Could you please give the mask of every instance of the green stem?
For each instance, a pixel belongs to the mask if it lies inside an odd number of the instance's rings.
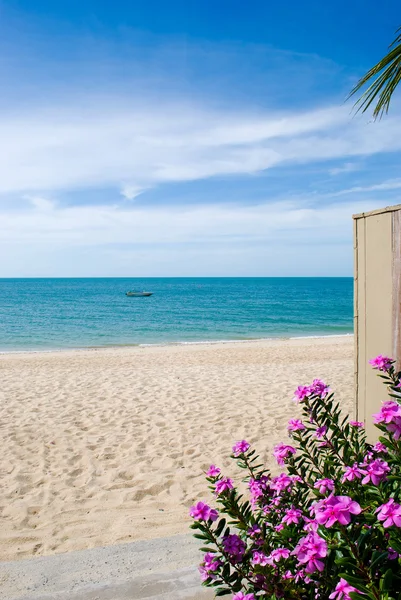
[[[349,537],[346,529],[343,525],[341,528],[344,537],[349,546],[354,557],[357,563],[358,568],[364,576],[367,583],[371,586],[370,588],[376,599],[380,600],[380,594],[373,584],[370,574],[360,557],[358,547]]]

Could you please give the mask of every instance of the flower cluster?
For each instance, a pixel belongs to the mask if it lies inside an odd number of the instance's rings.
[[[387,431],[393,434],[395,440],[399,440],[401,436],[401,406],[397,403],[393,401],[388,401],[383,403],[382,407],[379,413],[373,414],[374,424],[381,424],[385,425]]]
[[[360,505],[347,496],[331,496],[328,498],[320,501],[311,507],[311,511],[318,523],[327,527],[331,527],[337,522],[343,525],[348,525],[351,521],[351,515],[358,515],[361,511]]]
[[[382,355],[378,355],[378,356],[370,360],[369,359],[369,363],[373,368],[378,370],[382,372],[385,372],[389,370],[394,362],[391,358]]]
[[[284,466],[285,462],[285,458],[286,460],[291,454],[295,454],[296,453],[296,449],[292,446],[283,444],[284,443],[280,443],[274,447],[274,451],[273,454],[275,457],[279,466]]]
[[[388,502],[378,507],[377,511],[378,515],[378,520],[383,521],[383,527],[387,528],[392,526],[401,527],[401,506],[398,504],[391,498]]]
[[[332,600],[351,600],[350,593],[359,591],[354,587],[352,585],[348,584],[346,580],[340,577],[340,580],[332,594],[330,594],[329,599]]]
[[[205,554],[203,561],[199,567],[199,571],[201,576],[202,581],[211,580],[216,580],[216,573],[221,566],[223,566],[222,561],[218,559],[214,553],[209,552]]]
[[[227,554],[231,556],[233,560],[237,561],[241,560],[246,549],[246,545],[242,539],[236,534],[231,534],[233,535],[228,535],[223,538],[222,542],[224,550]]]
[[[232,450],[234,457],[238,457],[243,454],[244,454],[249,450],[250,446],[250,444],[245,440],[243,440],[238,442],[233,446]]]
[[[294,399],[297,403],[304,402],[306,398],[317,397],[323,399],[328,395],[330,391],[330,387],[326,385],[323,381],[319,379],[314,379],[311,385],[307,386],[299,386],[295,391],[294,395]]]
[[[233,489],[233,480],[227,477],[221,477],[223,478],[217,480],[215,484],[215,492],[216,496],[219,496]]]
[[[198,502],[198,503],[190,508],[190,516],[196,521],[206,521],[210,520],[212,521],[216,521],[218,517],[218,513],[217,510],[213,509],[206,504],[202,502]]]
[[[207,547],[199,569],[203,585],[215,587],[217,595],[232,594],[232,600],[297,600],[353,600],[357,597],[379,600],[398,598],[401,581],[401,405],[395,400],[400,397],[400,373],[395,372],[393,359],[381,355],[369,362],[381,375],[392,397],[372,419],[383,436],[373,445],[368,443],[363,422],[345,419],[328,385],[319,379],[296,389],[294,397],[302,412],[302,418],[293,418],[288,423],[288,433],[292,440],[291,445],[282,442],[274,446],[273,455],[283,471],[274,477],[261,463],[259,458],[246,440],[237,441],[232,448],[232,456],[246,473],[247,493],[245,497],[236,490],[233,480],[222,474],[220,468],[212,464],[206,473],[218,510],[200,501],[189,509],[196,535]]]
[[[316,533],[312,532],[305,537],[303,537],[293,551],[292,554],[296,556],[298,561],[298,565],[302,565],[305,569],[305,573],[311,574],[317,571],[324,571],[324,564],[323,560],[327,555],[327,543]]]

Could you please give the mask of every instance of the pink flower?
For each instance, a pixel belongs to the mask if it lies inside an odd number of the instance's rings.
[[[279,493],[291,486],[294,482],[294,477],[290,476],[285,473],[282,473],[278,476],[273,478],[270,487],[273,491],[274,490]]]
[[[309,396],[310,392],[310,388],[307,386],[298,386],[294,393],[294,401],[298,403],[302,402]]]
[[[206,521],[210,520],[212,521],[216,521],[218,517],[218,513],[217,510],[213,509],[206,504],[202,502],[198,502],[196,505],[191,507],[189,513],[192,518],[196,521]]]
[[[294,578],[294,576],[290,570],[288,570],[282,575],[282,579],[287,580],[289,580]]]
[[[365,476],[362,480],[362,484],[366,485],[371,481],[374,485],[378,485],[380,482],[386,478],[386,475],[390,470],[388,463],[379,458],[365,465],[363,465],[363,469],[360,470]]]
[[[347,496],[332,496],[315,504],[313,508],[315,519],[318,523],[327,527],[331,527],[337,522],[343,525],[348,525],[351,520],[351,514],[355,515],[360,514],[362,509],[359,504]]]
[[[336,587],[334,591],[329,597],[330,600],[351,600],[349,593],[358,591],[356,588],[348,584],[346,580],[340,577],[340,580]]]
[[[296,450],[293,446],[286,445],[281,442],[279,444],[274,447],[274,450],[273,454],[275,457],[277,461],[278,465],[282,466],[285,464],[284,461],[287,458],[292,454],[296,454]]]
[[[208,579],[212,579],[213,580],[217,578],[216,575],[213,574],[213,572],[209,572],[204,566],[200,565],[198,569],[200,574],[201,580],[203,582],[204,582]]]
[[[390,560],[394,560],[398,559],[399,555],[393,548],[389,547],[388,550],[388,559]]]
[[[387,449],[385,445],[381,442],[377,442],[373,447],[373,450],[378,453],[387,453]]]
[[[294,579],[297,584],[298,582],[306,579],[306,575],[304,570],[302,568],[295,573]]]
[[[342,482],[349,481],[353,481],[354,479],[358,479],[362,478],[363,474],[364,474],[359,468],[357,463],[353,463],[355,464],[351,467],[350,466],[345,468],[343,477],[342,478]]]
[[[327,556],[327,544],[317,533],[311,532],[305,537],[301,539],[296,547],[291,554],[296,556],[300,565],[306,565],[305,572],[310,574],[316,571],[323,571],[324,567],[324,563],[321,559]]]
[[[210,465],[209,469],[206,473],[206,476],[209,477],[213,478],[217,477],[220,473],[221,472],[220,468],[219,468],[214,465]]]
[[[388,424],[386,428],[389,432],[393,434],[395,440],[399,440],[401,436],[401,417],[396,417],[393,421],[392,423]]]
[[[306,428],[303,422],[299,419],[290,419],[288,422],[288,431],[291,432],[303,430]]]
[[[392,422],[396,417],[401,417],[401,406],[397,402],[391,401],[386,401],[382,403],[382,407],[379,413],[373,414],[373,420],[375,424],[383,423],[387,424]]]
[[[401,435],[401,406],[396,402],[392,401],[388,401],[383,403],[382,407],[380,412],[373,415],[373,419],[375,424],[385,424],[387,431],[393,434],[395,440],[400,439]]]
[[[368,361],[369,363],[373,368],[383,372],[385,372],[389,370],[394,362],[394,360],[388,357],[382,355],[378,355],[378,356]]]
[[[303,515],[301,510],[296,508],[292,506],[287,512],[283,519],[282,518],[282,523],[284,523],[288,525],[292,524],[298,524]]]
[[[322,400],[323,399],[327,396],[330,390],[330,387],[325,384],[322,380],[318,379],[314,379],[312,383],[309,387],[309,388],[311,395],[319,396]]]
[[[237,457],[243,454],[249,450],[250,446],[250,445],[246,440],[242,440],[240,441],[239,441],[233,446],[232,451],[234,456]]]
[[[394,525],[401,528],[401,507],[399,504],[395,503],[394,499],[390,499],[388,502],[380,506],[376,511],[378,514],[378,521],[384,521],[383,525],[384,529]]]
[[[327,427],[325,426],[321,426],[316,429],[315,435],[318,439],[322,439],[325,435],[327,432]]]
[[[247,532],[247,534],[251,537],[257,537],[257,535],[261,533],[261,529],[258,524],[255,523],[255,524],[250,527]]]
[[[262,552],[255,551],[253,554],[252,560],[251,561],[253,565],[258,565],[265,566],[269,564],[268,559],[268,557]]]
[[[218,496],[225,492],[230,490],[233,489],[233,480],[227,477],[224,477],[215,482],[215,492],[216,496]]]
[[[374,459],[374,455],[373,452],[369,451],[365,454],[365,456],[363,462],[360,466],[364,466],[369,463]]]
[[[218,559],[217,559],[215,554],[209,552],[204,555],[204,566],[209,570],[213,571],[218,569],[222,564],[222,562]]]
[[[315,520],[304,517],[305,523],[304,527],[305,531],[312,532],[317,532],[319,525]]]
[[[267,558],[267,564],[273,565],[275,563],[279,562],[280,560],[289,558],[290,554],[290,551],[286,548],[281,547],[274,550],[271,553]]]
[[[216,557],[213,553],[206,553],[204,557],[204,562],[200,565],[199,570],[201,577],[202,581],[205,581],[210,578],[210,579],[215,580],[216,578],[215,572],[221,567],[223,563],[218,559]]]
[[[326,478],[327,479],[321,479],[316,481],[314,485],[314,488],[318,489],[320,494],[325,495],[329,491],[333,491],[335,486],[334,481]]]
[[[241,560],[244,553],[246,549],[246,545],[242,539],[238,535],[232,534],[234,535],[228,535],[223,537],[222,541],[224,550],[229,554],[236,560]]]
[[[256,600],[254,594],[252,593],[247,594],[243,594],[243,592],[237,592],[232,598],[232,600]]]
[[[255,507],[259,498],[263,497],[265,491],[267,490],[269,479],[267,476],[263,476],[259,479],[255,479],[251,478],[248,485],[249,485],[251,500],[251,506]]]
[[[349,423],[352,427],[359,428],[364,428],[364,423],[359,421],[350,421]]]
[[[326,397],[330,390],[329,386],[326,385],[323,381],[319,379],[315,379],[310,386],[300,386],[295,390],[294,397],[294,401],[299,403],[303,401],[310,396],[316,396],[322,399]]]

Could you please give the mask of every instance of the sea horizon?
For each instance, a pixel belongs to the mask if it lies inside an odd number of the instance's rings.
[[[117,277],[110,278],[100,277],[81,278],[65,277],[31,277],[27,278],[0,278],[0,352],[43,351],[156,345],[241,342],[270,339],[348,335],[353,333],[353,277],[149,277],[145,278]],[[126,298],[125,291],[134,288],[153,292],[150,298]]]

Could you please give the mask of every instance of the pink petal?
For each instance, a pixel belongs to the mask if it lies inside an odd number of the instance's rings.
[[[351,519],[349,514],[347,513],[339,513],[337,517],[337,519],[342,525],[346,525],[350,523]]]

